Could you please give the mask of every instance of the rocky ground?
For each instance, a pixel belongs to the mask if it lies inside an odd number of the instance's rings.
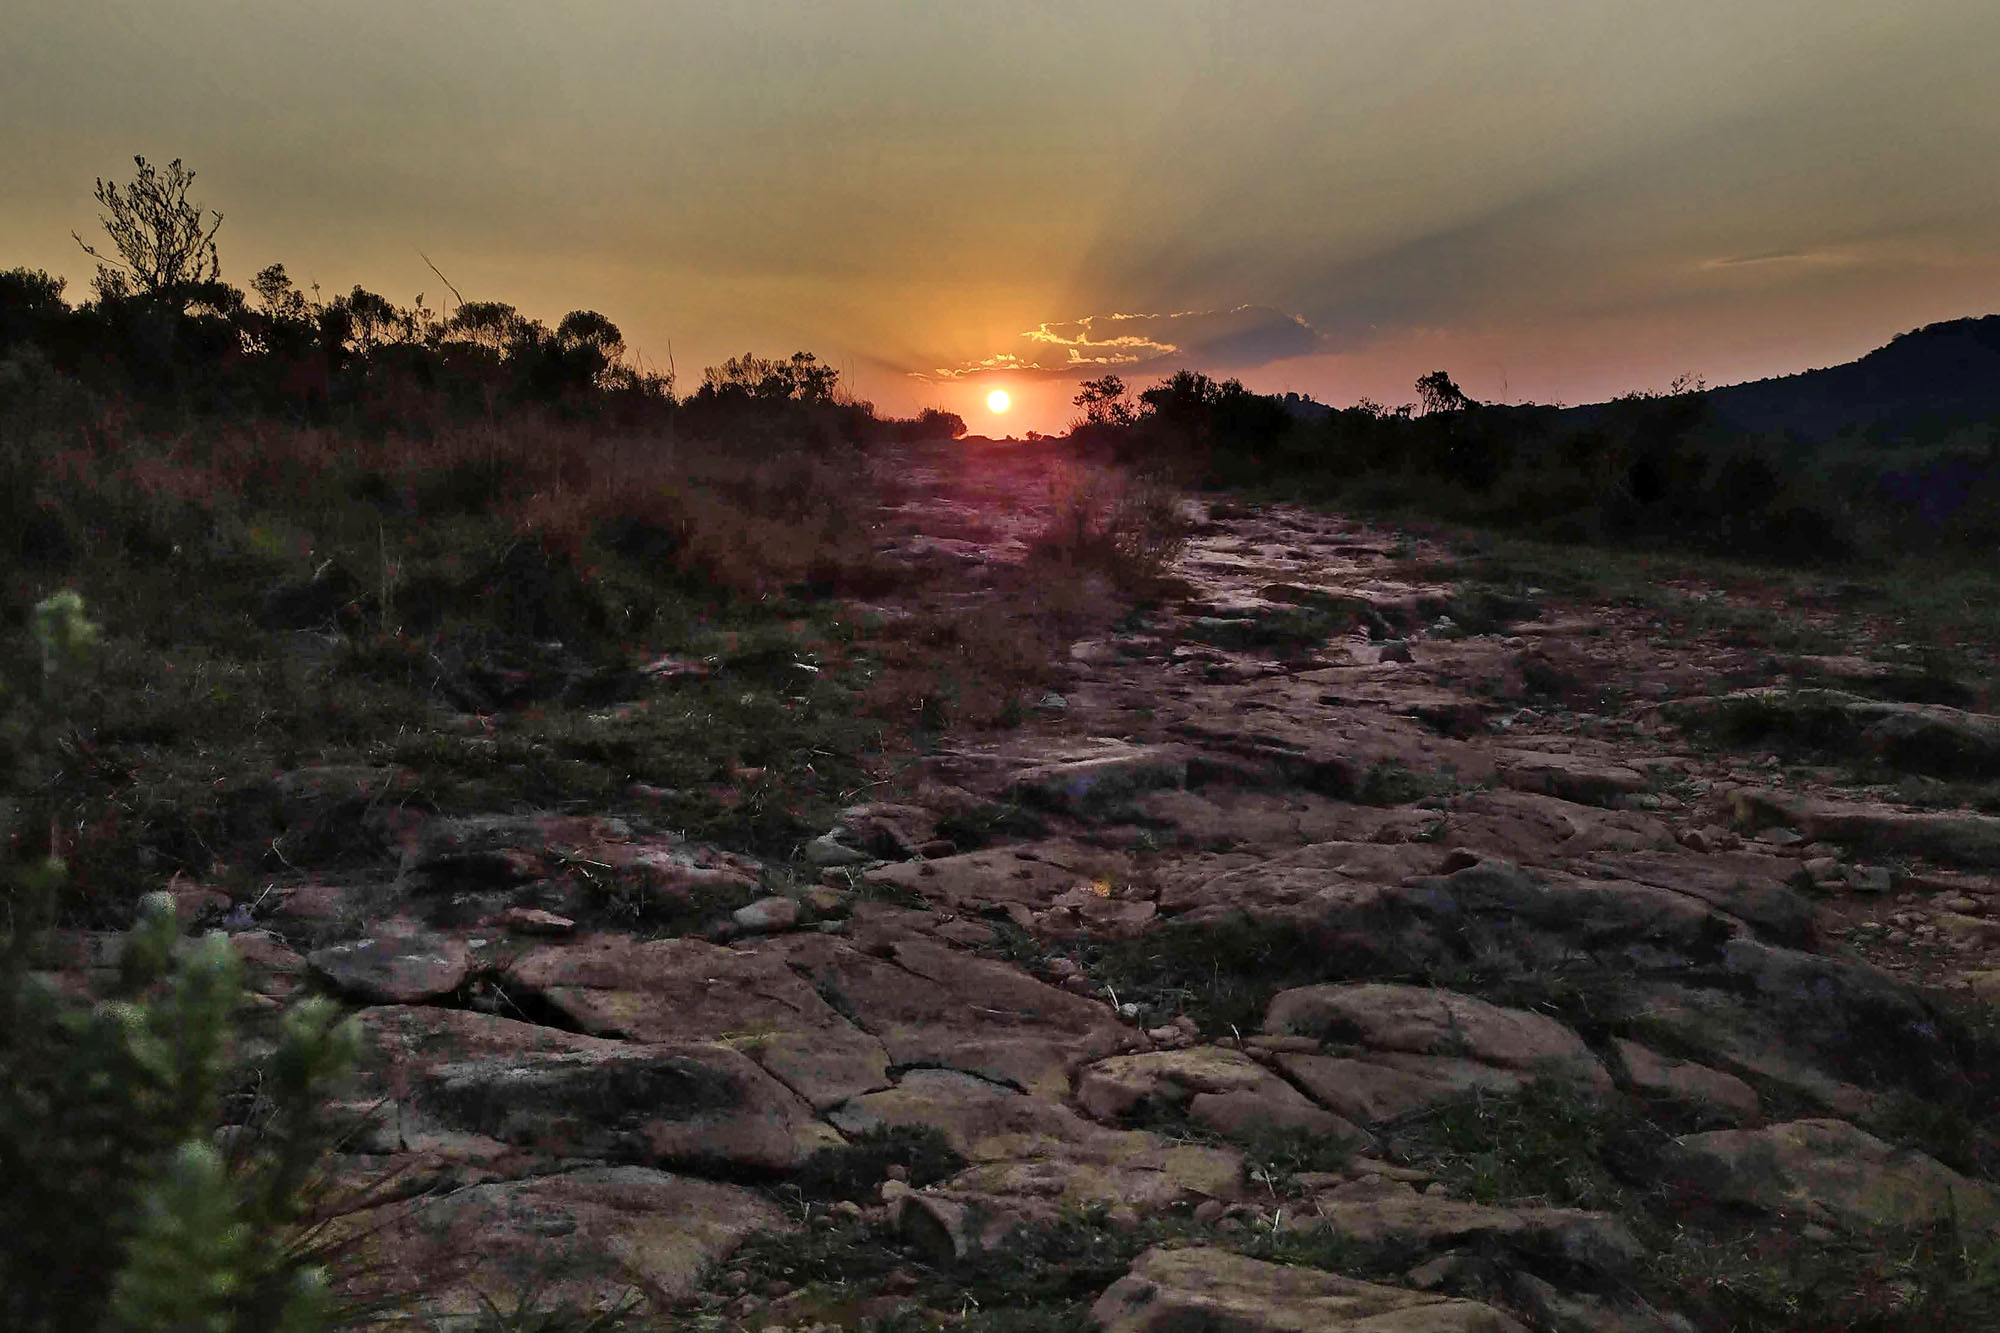
[[[358,821],[400,849],[395,862],[277,878],[254,902],[184,887],[188,913],[222,915],[271,1010],[312,989],[353,1001],[369,1052],[350,1104],[367,1122],[337,1161],[334,1228],[359,1238],[374,1288],[404,1293],[430,1327],[590,1327],[751,1329],[1078,1328],[1297,1330],[1544,1330],[1974,1326],[1994,1312],[2000,1218],[1986,998],[2000,996],[2000,820],[1950,803],[2000,773],[2000,729],[1977,682],[1910,666],[1839,601],[1788,610],[1854,636],[1848,654],[1782,655],[1744,635],[1667,624],[1656,607],[1466,580],[1441,541],[1281,505],[1193,501],[1194,531],[1163,596],[1106,618],[1011,729],[951,738],[856,803],[782,868],[635,821],[572,811],[436,818],[401,804],[394,771],[309,771],[287,776],[288,821]],[[884,547],[934,570],[931,604],[975,607],[1018,561],[1062,490],[1049,459],[912,450],[885,463]],[[103,940],[81,937],[77,963],[105,965]],[[1683,600],[1733,597],[1690,582]]]

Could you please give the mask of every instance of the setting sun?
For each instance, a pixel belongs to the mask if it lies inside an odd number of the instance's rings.
[[[988,396],[986,402],[990,411],[997,414],[1006,412],[1011,404],[1011,397],[1005,390],[995,389]]]

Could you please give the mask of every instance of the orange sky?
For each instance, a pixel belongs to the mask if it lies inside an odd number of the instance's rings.
[[[0,261],[64,272],[81,295],[91,269],[68,235],[94,230],[93,177],[129,175],[132,154],[194,167],[199,198],[222,211],[224,276],[240,283],[272,260],[332,291],[360,283],[399,300],[442,292],[420,249],[470,298],[508,300],[551,322],[573,307],[602,310],[652,363],[675,362],[685,388],[726,355],[815,350],[887,411],[944,405],[986,432],[1060,429],[1077,376],[1114,369],[1141,386],[1183,364],[1337,402],[1409,400],[1416,375],[1444,367],[1476,398],[1581,401],[1694,373],[1718,383],[1848,359],[1919,323],[2000,310],[1999,6],[1988,0],[1684,0],[1396,1],[840,3],[288,3],[281,0],[18,0],[0,54]],[[982,405],[996,383],[1015,392],[1017,410],[997,420]]]

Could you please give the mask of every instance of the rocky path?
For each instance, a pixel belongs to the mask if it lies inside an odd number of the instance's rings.
[[[891,797],[855,807],[803,853],[818,878],[790,881],[745,858],[601,817],[536,815],[408,822],[397,878],[374,891],[365,933],[309,948],[339,894],[297,889],[236,935],[271,1006],[316,987],[355,1002],[370,1053],[352,1104],[373,1114],[340,1170],[374,1192],[347,1214],[386,1287],[415,1288],[435,1326],[476,1327],[486,1298],[594,1307],[636,1298],[632,1327],[849,1328],[907,1306],[970,1321],[976,1265],[1027,1235],[1153,1239],[1091,1307],[1106,1329],[1632,1330],[1722,1327],[1695,1280],[1669,1281],[1662,1218],[1686,1219],[1719,1253],[1786,1243],[1864,1256],[1948,1219],[1970,1245],[1992,1243],[2000,1213],[1979,1126],[1954,1138],[1913,1136],[1910,1108],[1977,1092],[1960,1029],[1912,983],[2000,994],[2000,818],[1908,810],[1840,784],[1838,770],[1765,762],[1779,741],[1854,748],[1902,770],[1955,780],[2000,768],[2000,719],[1924,695],[1936,682],[1853,658],[1789,659],[1715,641],[1663,646],[1652,614],[1410,575],[1451,557],[1420,539],[1300,509],[1204,505],[1178,570],[1183,594],[1070,647],[1063,680],[1020,729],[951,744]],[[955,568],[969,600],[1044,520],[1050,487],[1038,463],[968,481],[963,460],[909,458],[886,541]],[[1643,1168],[1611,1189],[1507,1183],[1509,1166],[1552,1154],[1514,1105],[1601,1126],[1603,1105],[1644,1131]],[[694,906],[715,886],[773,890],[728,918],[645,935],[579,928],[549,886],[595,878]]]

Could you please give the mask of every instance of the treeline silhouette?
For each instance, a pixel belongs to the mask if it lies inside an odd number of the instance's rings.
[[[573,310],[551,327],[502,301],[458,299],[434,303],[421,294],[405,305],[360,286],[332,296],[297,284],[281,262],[260,269],[245,291],[222,280],[216,238],[222,219],[188,198],[195,175],[176,160],[163,170],[138,157],[132,182],[96,182],[109,249],[76,238],[97,264],[89,298],[72,304],[66,279],[37,269],[0,270],[0,398],[14,413],[69,420],[114,406],[145,428],[204,418],[268,418],[315,426],[339,425],[422,436],[443,425],[535,409],[564,418],[656,426],[673,418],[684,430],[844,442],[964,434],[960,418],[934,409],[910,420],[882,419],[870,404],[842,391],[837,370],[804,351],[780,361],[745,355],[707,369],[695,392],[677,400],[672,373],[637,364],[615,322],[593,310]]]
[[[1295,395],[1268,396],[1185,369],[1134,395],[1116,375],[1083,383],[1071,436],[1086,448],[1128,464],[1163,466],[1202,484],[1513,529],[1556,540],[1668,545],[1742,557],[1811,564],[1922,553],[1990,559],[2000,527],[2000,316],[1920,329],[1853,365],[1719,391],[1689,380],[1583,407],[1478,403],[1439,370],[1416,381],[1417,402],[1392,409],[1369,401],[1339,409]]]

